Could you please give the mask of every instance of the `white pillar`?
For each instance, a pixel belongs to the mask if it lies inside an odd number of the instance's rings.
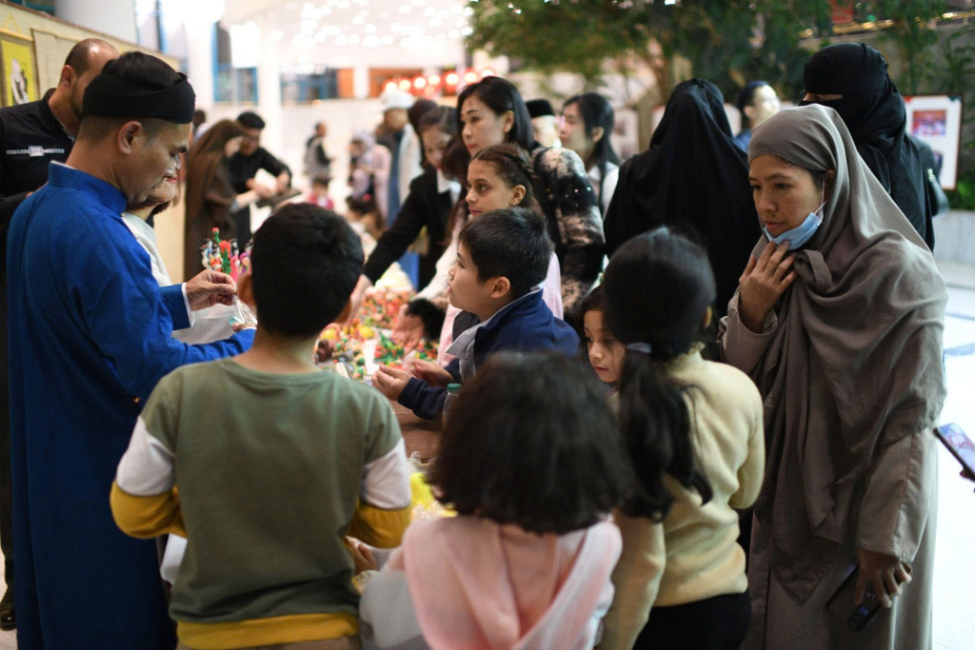
[[[196,94],[196,106],[205,110],[212,108],[215,100],[214,93],[214,52],[213,48],[214,30],[214,25],[196,21],[191,21],[185,24],[186,45],[188,78]]]
[[[353,90],[355,99],[365,99],[369,97],[370,80],[369,77],[369,67],[362,65],[358,65],[353,68]]]
[[[266,127],[262,135],[262,146],[279,156],[283,156],[283,122],[282,118],[280,64],[278,49],[279,45],[270,36],[270,30],[264,25],[258,25],[261,29],[260,43],[261,57],[258,69],[258,113],[266,123]]]
[[[133,0],[54,0],[55,16],[60,19],[134,43],[137,39],[135,4]]]

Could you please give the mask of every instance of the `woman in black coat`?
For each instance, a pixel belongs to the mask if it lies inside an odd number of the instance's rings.
[[[409,192],[394,223],[383,233],[365,265],[364,271],[352,295],[354,313],[362,301],[365,291],[374,285],[392,264],[403,255],[420,234],[423,228],[427,227],[428,251],[420,257],[419,286],[424,288],[435,274],[435,266],[443,252],[447,222],[452,207],[460,194],[461,186],[456,180],[447,178],[441,170],[441,161],[445,150],[456,131],[456,110],[448,107],[437,107],[426,113],[421,120],[419,132],[426,158],[432,166],[411,182]]]

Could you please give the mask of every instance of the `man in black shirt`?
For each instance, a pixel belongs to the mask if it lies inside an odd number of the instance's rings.
[[[8,382],[6,244],[8,226],[15,210],[29,193],[38,189],[47,182],[50,161],[64,162],[68,157],[80,125],[83,95],[90,81],[99,74],[106,62],[119,56],[119,52],[110,44],[99,39],[87,39],[74,46],[65,61],[58,86],[47,92],[42,100],[0,109],[0,342],[0,476],[0,543],[5,561],[6,591],[0,603],[0,630],[11,630],[16,626],[13,597],[14,565],[10,471],[9,388]]]
[[[255,113],[249,111],[240,114],[237,119],[244,132],[238,152],[229,158],[228,164],[231,183],[238,195],[253,189],[262,194],[262,190],[255,185],[254,178],[259,169],[263,169],[276,177],[278,194],[290,188],[291,174],[289,167],[279,160],[260,145],[261,132],[265,127],[265,122]],[[233,215],[236,231],[236,237],[242,249],[251,238],[250,213],[249,206],[238,211]]]

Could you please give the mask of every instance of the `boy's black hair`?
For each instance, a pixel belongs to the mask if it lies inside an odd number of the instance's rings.
[[[251,111],[247,111],[242,113],[237,117],[237,121],[243,128],[263,130],[266,125],[265,121],[257,114]]]
[[[360,239],[343,218],[330,211],[308,203],[294,203],[282,207],[265,222],[254,235],[251,257],[253,264],[252,280],[261,327],[275,335],[306,338],[317,334],[341,314],[363,269],[363,252]]]
[[[539,211],[515,207],[491,211],[469,221],[460,233],[459,242],[465,246],[471,259],[477,270],[478,281],[484,282],[494,277],[504,277],[510,280],[512,299],[518,299],[545,280],[553,250],[553,246],[546,229],[545,219]]]
[[[632,476],[603,387],[590,370],[578,361],[555,353],[498,353],[481,366],[473,380],[466,383],[447,416],[439,450],[429,478],[440,493],[439,500],[465,515],[478,515],[502,524],[515,524],[530,532],[562,534],[592,525],[622,502],[632,483]]]
[[[424,336],[429,339],[436,340],[440,338],[441,331],[443,327],[445,318],[445,311],[439,308],[427,299],[418,298],[409,302],[406,310],[406,314],[416,316],[422,320],[424,327]]]

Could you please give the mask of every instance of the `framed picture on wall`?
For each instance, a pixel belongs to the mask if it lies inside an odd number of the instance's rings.
[[[955,189],[957,181],[957,165],[960,143],[962,112],[962,102],[960,97],[941,96],[913,96],[905,98],[907,115],[906,132],[930,146],[937,164],[940,183],[944,189]]]
[[[2,30],[0,30],[0,66],[2,66],[2,78],[0,78],[0,92],[2,92],[2,105],[6,107],[36,101],[38,97],[37,70],[33,39],[29,37]]]

